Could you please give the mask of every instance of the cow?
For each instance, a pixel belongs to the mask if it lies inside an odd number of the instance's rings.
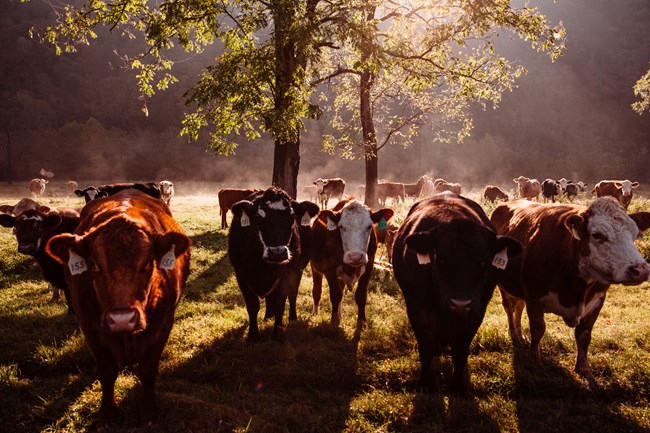
[[[562,192],[562,188],[559,182],[555,180],[551,179],[546,179],[541,183],[542,193],[543,198],[544,196],[544,201],[547,202],[549,198],[554,204],[555,200],[555,196],[559,196]]]
[[[433,180],[427,176],[425,176],[425,178],[420,194],[420,198],[426,198],[432,196],[434,193],[435,188],[433,182]]]
[[[39,205],[35,208],[30,208],[22,211],[16,215],[6,214],[0,214],[0,225],[7,227],[13,227],[18,246],[18,252],[33,257],[40,269],[43,279],[51,285],[53,290],[51,301],[60,300],[60,290],[64,292],[69,315],[74,315],[74,310],[71,303],[67,284],[64,277],[64,266],[56,261],[46,253],[46,245],[48,240],[54,236],[63,233],[72,233],[78,226],[80,219],[79,213],[72,209],[61,208],[55,209]]]
[[[82,209],[80,223],[74,233],[56,235],[46,245],[46,252],[65,267],[65,276],[74,308],[87,345],[94,359],[102,391],[99,422],[110,423],[117,411],[114,399],[114,385],[121,366],[138,364],[137,375],[142,385],[141,414],[144,420],[152,420],[157,412],[154,391],[160,358],[174,322],[175,309],[183,293],[189,270],[191,241],[172,217],[170,209],[162,201],[135,189],[126,189],[108,197],[94,200]]]
[[[567,184],[564,190],[564,194],[565,194],[568,200],[570,200],[578,195],[579,189],[578,185],[573,183],[567,183]]]
[[[79,189],[78,183],[75,181],[74,181],[71,180],[66,182],[66,185],[69,191],[74,194],[75,190]]]
[[[14,216],[18,216],[25,211],[31,209],[38,209],[41,205],[37,202],[30,198],[24,197],[18,201],[15,205],[0,205],[0,212],[10,214]]]
[[[441,192],[449,191],[454,193],[460,195],[462,190],[462,186],[458,183],[452,183],[445,180],[440,177],[433,182],[434,186],[434,194],[443,193]]]
[[[523,342],[521,323],[522,312],[525,305],[529,319],[531,339],[530,350],[535,359],[541,359],[540,341],[545,331],[544,314],[548,312],[559,315],[569,327],[574,328],[578,354],[574,371],[592,382],[593,376],[588,359],[588,349],[593,327],[606,298],[607,290],[611,284],[635,285],[647,280],[650,273],[650,267],[641,256],[634,243],[642,231],[650,227],[650,213],[644,212],[628,215],[612,197],[601,197],[586,206],[571,204],[541,204],[523,200],[501,204],[494,209],[491,219],[499,234],[517,239],[524,247],[524,253],[510,263],[498,282],[508,320],[510,336],[515,343]]]
[[[592,190],[592,193],[598,197],[607,196],[613,196],[619,202],[623,209],[627,210],[633,196],[633,189],[638,188],[639,184],[638,182],[632,182],[626,179],[627,180],[603,180],[597,183]]]
[[[45,179],[41,178],[36,178],[29,181],[28,188],[31,193],[36,196],[41,197],[43,196],[46,186],[46,184],[50,182],[49,181]]]
[[[294,200],[282,189],[272,186],[266,190],[253,195],[251,200],[242,200],[232,205],[233,218],[228,236],[228,257],[235,271],[235,275],[246,304],[249,320],[248,340],[252,342],[259,340],[257,317],[260,306],[260,298],[265,298],[267,303],[267,311],[271,310],[275,320],[272,339],[278,341],[284,340],[283,316],[287,297],[294,297],[298,290],[303,271],[308,261],[309,249],[303,242],[300,227],[309,228],[312,218],[320,211],[317,205],[308,201],[298,202]]]
[[[135,189],[153,197],[159,199],[161,198],[159,185],[154,182],[149,182],[147,183],[118,183],[102,185],[98,187],[90,186],[82,190],[78,189],[74,191],[75,195],[84,198],[86,203],[88,203],[94,199],[106,197],[113,195],[120,191],[127,189]]]
[[[356,284],[355,299],[358,310],[357,321],[357,330],[366,323],[365,308],[369,281],[372,275],[377,244],[373,224],[384,225],[392,218],[394,213],[392,209],[384,208],[373,211],[356,199],[342,201],[332,210],[321,210],[312,226],[313,244],[311,259],[311,266],[313,283],[312,294],[314,304],[312,315],[318,314],[321,295],[323,276],[327,279],[332,307],[331,322],[332,326],[339,326],[342,318],[341,305],[345,286],[353,290]]]
[[[323,209],[327,209],[329,199],[338,197],[340,201],[343,197],[345,186],[345,181],[340,178],[325,179],[319,178],[312,183],[318,187],[318,203]]]
[[[394,242],[399,226],[391,221],[389,221],[385,224],[379,223],[373,225],[378,245],[379,244],[384,244],[387,254],[388,262],[392,264],[392,250]]]
[[[227,188],[223,188],[218,191],[218,198],[221,220],[221,228],[224,229],[228,227],[227,220],[227,213],[236,202],[247,199],[250,196],[262,190],[259,189],[247,189]]]
[[[563,193],[566,189],[566,186],[570,183],[572,183],[572,180],[568,180],[564,177],[556,181],[559,184],[561,192],[559,193]]]
[[[491,185],[486,185],[482,192],[482,196],[485,200],[490,202],[494,202],[498,200],[509,200],[509,196],[504,192],[497,186]]]
[[[409,184],[405,183],[404,186],[405,195],[412,197],[417,197],[416,198],[420,196],[424,185],[427,180],[429,180],[427,176],[423,175],[415,183]]]
[[[380,206],[385,206],[388,198],[392,199],[393,203],[397,203],[405,200],[406,194],[403,183],[383,181],[379,181],[377,187],[377,195]]]
[[[519,198],[538,199],[538,198],[542,191],[540,182],[536,179],[530,179],[524,176],[520,176],[512,180],[515,183],[517,183],[518,187]]]
[[[171,181],[165,180],[159,181],[160,199],[166,203],[169,207],[171,199],[174,195],[174,185]]]
[[[393,249],[393,266],[394,274],[405,300],[409,321],[416,337],[421,367],[420,383],[424,389],[433,390],[436,386],[435,375],[431,366],[432,360],[442,354],[446,346],[450,345],[453,368],[451,390],[462,394],[465,390],[464,376],[470,345],[484,317],[487,306],[493,294],[499,275],[522,250],[521,244],[508,236],[499,236],[481,207],[474,201],[450,192],[445,192],[414,204],[399,229]]]
[[[303,187],[302,191],[304,195],[306,195],[308,200],[314,202],[318,201],[318,188],[317,186],[312,184],[313,185],[307,185]]]
[[[355,196],[359,199],[365,199],[366,187],[364,184],[359,184],[361,185],[358,185],[355,191]]]

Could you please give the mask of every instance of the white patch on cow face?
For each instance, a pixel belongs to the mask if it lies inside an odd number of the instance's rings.
[[[565,190],[568,183],[568,180],[564,178],[562,178],[557,181],[561,189],[561,191],[563,191]]]
[[[40,215],[30,215],[32,216],[25,215],[21,215],[17,218],[22,221],[28,220],[32,220],[40,222],[44,220],[43,219]]]
[[[266,204],[267,205],[269,209],[278,210],[286,210],[287,208],[284,201],[282,200],[278,200],[274,202],[267,201]],[[293,211],[291,208],[292,213],[293,215]]]
[[[325,184],[324,180],[319,178],[318,180],[313,183],[315,184],[317,188],[317,191],[320,195],[323,191],[323,189]]]
[[[94,189],[91,189],[86,192],[90,200],[94,200],[96,197],[98,193],[98,191]]]
[[[558,293],[550,292],[545,296],[540,299],[540,300],[544,307],[544,312],[548,312],[556,314],[560,316],[564,319],[568,326],[575,327],[579,325],[583,318],[587,316],[593,311],[603,305],[605,297],[605,293],[603,292],[598,293],[587,303],[582,302],[576,305],[564,306],[559,301]]]
[[[162,181],[160,184],[162,193],[166,194],[170,194],[171,193],[171,189],[173,185],[170,181]]]
[[[242,210],[242,214],[240,219],[240,223],[241,227],[246,227],[250,226],[250,219],[244,210],[243,212]]]
[[[627,284],[638,284],[647,279],[650,272],[650,267],[641,256],[634,242],[639,234],[639,229],[632,219],[615,203],[609,200],[599,199],[591,203],[590,210],[594,213],[588,220],[587,232],[588,236],[589,254],[579,256],[579,275],[587,281],[593,279],[604,284],[620,283]]]
[[[629,180],[625,180],[620,182],[621,188],[622,188],[622,192],[624,196],[628,196],[631,195],[632,191],[632,182]]]
[[[364,266],[368,261],[368,256],[367,252],[373,223],[371,218],[370,211],[367,207],[357,200],[353,200],[344,207],[340,215],[339,225],[344,255],[343,258],[344,263],[353,266]]]
[[[261,208],[259,208],[257,212],[257,216],[258,214],[261,218],[265,218],[266,216],[266,212]]]

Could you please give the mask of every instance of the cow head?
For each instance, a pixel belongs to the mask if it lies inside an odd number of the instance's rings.
[[[461,314],[481,308],[485,287],[493,288],[496,283],[498,269],[505,269],[508,260],[522,253],[522,246],[518,241],[506,236],[497,236],[495,232],[487,227],[468,220],[456,220],[439,225],[429,230],[412,233],[405,238],[406,246],[416,253],[419,266],[429,266],[437,287],[438,301],[441,309]]]
[[[79,197],[84,197],[86,204],[93,200],[99,198],[109,196],[106,192],[99,189],[93,186],[86,188],[82,190],[78,189],[73,192]]]
[[[639,184],[638,182],[630,182],[632,181],[626,179],[626,180],[622,181],[618,181],[614,182],[615,186],[619,189],[621,190],[623,196],[631,196],[633,187],[634,188],[638,188]]]
[[[57,214],[49,214],[50,208],[45,206],[40,206],[36,209],[29,209],[16,216],[5,214],[0,215],[0,225],[13,228],[18,244],[18,252],[29,255],[34,255],[36,252],[45,248],[45,243],[49,237],[50,230],[58,226],[62,220],[61,216]]]
[[[167,195],[171,194],[173,190],[173,182],[164,180],[159,183],[159,187],[161,191],[162,194]]]
[[[584,192],[586,187],[588,184],[581,181],[578,181],[576,184],[579,190],[579,191]]]
[[[561,191],[564,191],[566,188],[567,184],[571,183],[572,181],[565,178],[562,178],[557,181],[561,189]]]
[[[88,278],[92,281],[85,286],[92,287],[101,310],[99,327],[106,333],[128,333],[139,332],[147,327],[146,308],[159,300],[157,296],[150,297],[153,278],[164,278],[163,273],[174,269],[178,257],[186,253],[190,246],[190,239],[182,233],[170,232],[163,234],[153,234],[145,230],[136,222],[125,216],[111,219],[82,235],[65,233],[55,236],[47,243],[46,250],[54,259],[67,266],[71,278]]]
[[[313,182],[313,184],[316,185],[318,194],[322,194],[323,192],[324,186],[327,185],[328,181],[324,179],[320,178],[317,179],[317,180]]]
[[[641,256],[634,242],[639,237],[641,232],[650,226],[650,219],[643,213],[629,215],[621,208],[616,200],[610,197],[602,197],[597,199],[582,213],[569,216],[565,221],[565,226],[579,243],[579,257],[578,261],[579,275],[586,281],[595,280],[603,284],[623,283],[628,285],[639,284],[650,277],[650,266]]]
[[[256,197],[253,201],[243,200],[234,204],[231,209],[234,216],[233,221],[233,226],[248,227],[256,231],[262,246],[262,259],[268,263],[282,265],[288,263],[292,258],[292,244],[296,245],[294,249],[299,247],[295,242],[296,225],[310,226],[310,219],[317,214],[319,209],[317,205],[308,201],[298,203],[290,198],[286,192],[276,187],[271,187]]]
[[[374,212],[362,203],[357,200],[351,200],[339,211],[324,210],[319,213],[318,221],[327,226],[328,230],[333,231],[339,231],[343,248],[343,260],[344,264],[354,267],[358,267],[366,265],[368,261],[368,247],[374,223],[379,223],[383,220],[384,224],[390,220],[394,214],[392,209],[384,208]]]

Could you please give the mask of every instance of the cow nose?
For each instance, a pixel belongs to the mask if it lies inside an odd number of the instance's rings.
[[[268,247],[266,251],[266,259],[271,262],[283,262],[290,259],[289,250],[287,246],[281,246],[279,247]]]
[[[351,266],[358,267],[367,264],[368,260],[367,253],[363,252],[347,252],[344,256],[344,263]]]
[[[627,275],[628,279],[635,283],[639,283],[648,280],[650,273],[650,265],[646,262],[639,262],[628,267],[627,271]]]
[[[472,300],[465,300],[459,299],[449,298],[449,305],[452,312],[459,314],[464,314],[469,312],[471,307]]]
[[[24,254],[31,254],[35,252],[35,249],[33,245],[29,244],[25,245],[23,244],[19,244],[18,248],[18,252]]]
[[[106,316],[106,322],[109,332],[133,332],[139,328],[140,317],[138,310],[134,308],[126,308],[124,309],[114,309],[109,311]]]

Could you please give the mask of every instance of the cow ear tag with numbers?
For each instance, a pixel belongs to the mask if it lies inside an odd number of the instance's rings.
[[[174,268],[174,265],[176,257],[174,253],[175,251],[175,245],[173,244],[172,243],[171,247],[168,252],[163,255],[161,259],[160,266],[161,269],[165,269],[170,270]]]
[[[496,254],[495,255],[493,259],[492,265],[497,268],[500,269],[504,270],[506,267],[508,260],[507,251],[507,247]]]
[[[383,216],[378,223],[378,229],[382,230],[387,228],[387,222],[385,218]]]
[[[247,212],[243,211],[242,214],[240,221],[241,226],[244,227],[248,227],[250,224],[250,219],[246,213]]]
[[[68,266],[71,274],[76,275],[80,274],[84,272],[88,269],[85,261],[82,257],[71,250],[69,250],[69,255]]]
[[[308,212],[306,211],[301,219],[301,226],[309,226],[311,221],[311,218]]]

